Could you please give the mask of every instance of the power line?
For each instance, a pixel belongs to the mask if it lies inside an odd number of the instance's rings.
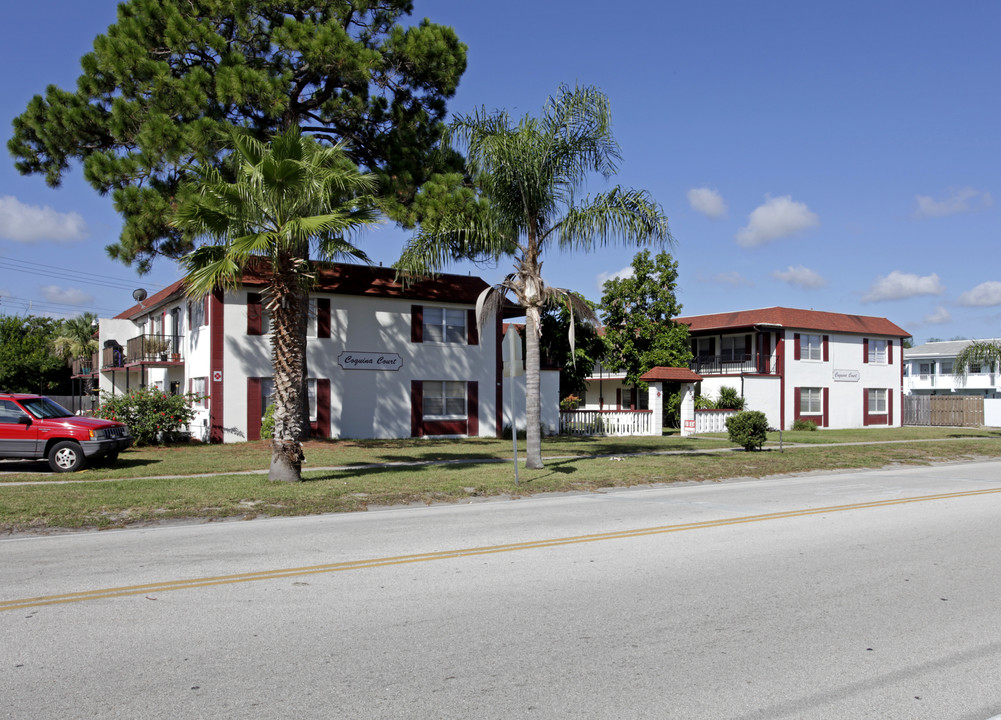
[[[144,282],[139,279],[131,280],[120,280],[104,276],[95,276],[88,274],[82,274],[77,270],[53,266],[0,256],[0,267],[21,272],[57,279],[69,280],[83,284],[94,285],[116,289],[132,290],[141,282],[146,285],[161,289],[167,286],[159,283]]]

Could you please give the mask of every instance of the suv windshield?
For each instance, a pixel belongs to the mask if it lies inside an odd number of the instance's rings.
[[[40,419],[67,417],[74,416],[71,412],[49,399],[44,397],[21,400],[21,403],[27,410]]]

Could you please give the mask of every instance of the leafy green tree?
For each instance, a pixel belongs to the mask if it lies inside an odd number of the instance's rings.
[[[653,259],[648,250],[643,250],[632,259],[632,277],[616,278],[605,282],[601,304],[607,350],[606,363],[612,370],[626,371],[625,383],[642,388],[646,386],[639,378],[655,366],[688,367],[692,357],[687,327],[673,321],[680,313],[682,307],[676,298],[677,276],[677,264],[667,252],[661,252]]]
[[[542,277],[542,255],[552,247],[567,252],[585,252],[614,241],[638,245],[671,241],[666,215],[646,192],[616,187],[592,197],[579,194],[589,174],[613,175],[621,153],[611,131],[611,113],[607,97],[595,88],[563,88],[546,102],[541,117],[526,116],[515,124],[505,110],[489,113],[484,109],[456,118],[449,127],[444,148],[453,148],[467,157],[467,172],[477,196],[465,205],[453,205],[422,223],[397,264],[402,271],[421,273],[435,271],[456,258],[513,258],[515,270],[481,299],[478,319],[498,311],[509,292],[526,313],[526,467],[541,468],[539,328],[542,309],[555,303],[569,303],[574,312],[587,312],[567,290],[547,286]]]
[[[301,481],[308,293],[315,277],[311,255],[324,259],[368,258],[344,236],[378,219],[373,195],[376,179],[358,171],[339,144],[328,148],[305,136],[294,125],[267,144],[246,135],[233,134],[234,155],[239,159],[239,177],[230,183],[210,164],[202,167],[200,180],[186,191],[173,220],[178,229],[209,241],[184,258],[190,294],[203,296],[217,287],[235,287],[245,269],[265,267],[268,282],[264,294],[271,317],[271,351],[274,380],[274,426],[270,480]]]
[[[24,317],[10,316],[0,316],[0,390],[11,392],[44,393],[67,388],[70,372],[63,359],[52,351],[58,327],[57,322],[47,317],[28,316]]]
[[[588,319],[587,314],[572,314],[566,305],[545,308],[541,316],[541,352],[549,362],[561,369],[559,393],[561,400],[571,395],[580,396],[587,389],[587,379],[592,373],[595,363],[603,358],[605,346],[596,324]],[[578,295],[579,302],[588,305],[591,311],[590,315],[596,315],[596,305]]]
[[[60,321],[56,336],[53,342],[53,346],[56,353],[65,360],[72,360],[76,358],[88,358],[99,349],[98,341],[93,337],[97,320],[97,314],[90,312],[86,312],[77,317]]]
[[[196,165],[216,164],[233,180],[237,169],[225,160],[229,130],[245,127],[262,142],[293,124],[329,144],[345,140],[350,159],[378,177],[385,210],[396,220],[412,225],[429,207],[448,200],[447,186],[462,177],[450,171],[461,167],[458,157],[429,153],[439,139],[448,98],[453,95],[466,65],[466,49],[452,29],[426,21],[407,27],[400,22],[412,12],[412,0],[239,0],[128,0],[118,5],[117,22],[94,40],[94,50],[83,57],[75,91],[51,85],[13,121],[14,133],[7,146],[22,174],[43,174],[50,185],[57,187],[74,160],[82,162],[85,179],[102,194],[110,194],[124,222],[118,241],[107,248],[110,255],[146,273],[157,255],[179,258],[191,250],[190,239],[168,224],[177,193]]]

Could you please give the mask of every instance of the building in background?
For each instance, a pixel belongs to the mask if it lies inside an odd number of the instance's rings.
[[[904,392],[909,395],[970,395],[994,399],[999,397],[999,386],[998,367],[975,365],[964,375],[955,364],[955,359],[960,352],[974,342],[973,340],[930,342],[904,350],[905,365],[904,370]],[[995,338],[987,341],[996,343],[1001,341]]]

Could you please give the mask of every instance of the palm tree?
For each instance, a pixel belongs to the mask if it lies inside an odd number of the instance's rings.
[[[89,359],[98,349],[98,342],[94,338],[97,315],[91,312],[86,312],[79,316],[61,321],[59,331],[53,342],[54,349],[57,355],[66,360],[81,358]]]
[[[965,379],[972,366],[1001,367],[1001,341],[993,339],[991,340],[975,340],[958,353],[954,361],[954,369]]]
[[[481,297],[476,313],[480,322],[499,309],[509,292],[526,314],[526,378],[527,468],[541,468],[539,341],[540,315],[543,307],[562,302],[587,313],[569,291],[547,286],[542,277],[542,256],[547,249],[584,252],[616,240],[635,245],[672,242],[666,215],[646,192],[614,187],[593,197],[578,194],[588,175],[595,172],[607,178],[614,174],[620,153],[611,131],[609,99],[597,89],[561,87],[556,96],[549,98],[539,119],[527,115],[514,125],[506,112],[487,113],[484,109],[455,119],[449,126],[443,144],[445,149],[457,150],[467,157],[467,171],[478,201],[454,207],[421,226],[405,248],[397,267],[404,273],[432,273],[458,258],[495,259],[513,257],[515,271]]]
[[[272,319],[271,355],[274,379],[274,427],[269,480],[301,481],[306,336],[309,288],[315,283],[311,255],[327,260],[353,257],[368,261],[364,253],[345,239],[345,235],[377,220],[373,176],[361,173],[347,157],[343,145],[321,146],[294,126],[265,144],[241,133],[232,137],[237,179],[227,183],[213,167],[202,166],[198,181],[189,187],[176,210],[174,224],[181,230],[208,241],[184,258],[189,295],[203,296],[217,288],[235,288],[245,268],[264,266],[268,271],[268,283],[263,295]]]

